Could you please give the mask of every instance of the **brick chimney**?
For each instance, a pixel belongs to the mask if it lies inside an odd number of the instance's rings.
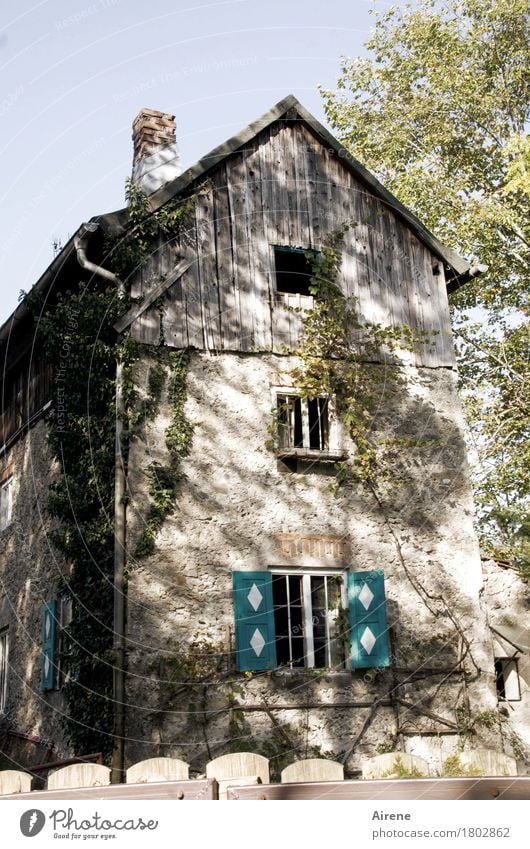
[[[133,134],[133,161],[132,178],[141,185],[147,194],[151,194],[162,186],[175,178],[180,172],[180,164],[178,150],[176,142],[176,126],[173,115],[150,109],[142,108],[132,124]]]

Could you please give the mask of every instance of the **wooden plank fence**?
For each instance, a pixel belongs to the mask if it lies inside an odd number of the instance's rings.
[[[245,752],[223,755],[209,762],[206,767],[206,778],[189,779],[189,764],[175,758],[150,758],[127,768],[125,784],[110,784],[110,769],[102,764],[86,762],[71,763],[49,773],[46,790],[31,790],[32,773],[15,770],[0,771],[0,798],[5,799],[176,799],[180,800],[323,799],[517,799],[530,798],[530,776],[517,776],[515,760],[501,753],[480,749],[460,754],[464,776],[451,778],[433,778],[426,760],[407,753],[389,753],[368,759],[363,764],[361,780],[344,780],[344,764],[325,759],[306,759],[295,762],[282,770],[280,784],[270,784],[269,761],[261,755]],[[404,770],[408,775],[423,777],[402,778]],[[468,773],[470,766],[477,772],[476,776]]]

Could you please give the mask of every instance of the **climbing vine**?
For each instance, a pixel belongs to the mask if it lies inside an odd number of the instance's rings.
[[[120,311],[115,290],[80,286],[75,290],[58,294],[56,305],[41,316],[37,332],[42,341],[46,357],[53,367],[52,405],[48,419],[48,441],[58,468],[58,478],[50,487],[48,505],[49,513],[59,521],[52,536],[54,544],[70,568],[58,588],[73,599],[74,616],[65,634],[66,651],[61,661],[68,669],[68,679],[62,689],[69,708],[65,718],[67,732],[76,753],[101,751],[108,756],[112,749],[112,691],[114,498],[113,487],[115,413],[115,377],[116,339],[112,326]]]
[[[312,306],[303,312],[303,325],[297,365],[290,371],[290,379],[303,399],[325,396],[333,399],[335,412],[353,444],[351,457],[336,464],[334,488],[337,493],[346,485],[362,484],[369,493],[395,547],[398,560],[413,589],[434,616],[442,615],[449,620],[460,638],[461,652],[455,668],[460,668],[466,657],[475,665],[465,631],[442,594],[430,591],[414,573],[406,559],[393,516],[393,500],[389,505],[387,493],[404,482],[407,470],[396,449],[403,446],[399,437],[384,440],[378,420],[388,418],[389,401],[404,390],[407,375],[402,367],[402,352],[411,352],[432,344],[431,333],[416,332],[406,326],[387,327],[365,320],[360,314],[357,301],[344,295],[337,281],[340,270],[344,236],[354,222],[345,222],[343,226],[329,234],[320,253],[306,255],[312,266],[311,293],[314,297]],[[410,438],[405,437],[403,442],[410,447]],[[395,474],[399,464],[399,479]]]
[[[151,463],[148,469],[150,481],[149,493],[150,497],[150,506],[142,533],[133,552],[136,559],[153,553],[156,537],[166,518],[174,510],[176,491],[182,475],[180,467],[181,461],[188,453],[192,438],[193,428],[184,415],[184,406],[186,399],[186,380],[190,354],[189,350],[176,350],[160,349],[159,356],[167,365],[169,371],[168,388],[168,401],[170,409],[170,421],[165,434],[165,442],[170,456],[167,465],[157,462]],[[150,376],[158,388],[165,370],[160,361],[150,372]],[[148,408],[152,414],[155,410],[155,406],[151,403]]]
[[[384,474],[384,466],[379,460],[374,434],[374,415],[381,406],[382,393],[389,394],[395,391],[403,382],[396,354],[398,350],[413,350],[415,345],[426,341],[426,334],[413,332],[408,326],[387,327],[377,323],[366,321],[360,316],[356,299],[345,297],[337,282],[341,261],[341,250],[345,234],[352,224],[348,222],[328,235],[319,254],[309,253],[305,254],[312,265],[311,293],[314,297],[313,306],[304,312],[301,345],[297,353],[299,364],[291,371],[290,375],[301,396],[308,399],[323,395],[334,398],[336,412],[355,446],[355,453],[350,460],[336,464],[336,480],[339,484],[348,481],[373,481]],[[378,380],[373,364],[381,361],[381,352],[389,363],[385,368],[383,386]]]
[[[156,416],[166,379],[172,412],[166,440],[171,460],[166,467],[154,463],[150,469],[152,503],[141,544],[145,554],[152,549],[155,535],[172,506],[179,475],[179,460],[186,453],[192,432],[183,415],[188,352],[155,348],[155,363],[148,373],[146,396],[140,404],[135,384],[135,366],[146,349],[127,336],[119,339],[113,325],[132,303],[128,292],[118,293],[115,286],[94,275],[89,284],[74,284],[58,294],[52,308],[43,310],[42,300],[30,292],[24,299],[36,319],[36,332],[53,372],[52,404],[48,417],[48,440],[57,468],[57,479],[49,488],[48,511],[58,522],[51,539],[68,566],[57,588],[73,600],[73,620],[63,633],[63,654],[61,662],[68,673],[63,692],[68,707],[64,719],[66,731],[76,754],[100,751],[108,758],[113,750],[113,661],[114,486],[116,361],[121,358],[124,368],[124,390],[126,413],[124,440],[124,463],[130,441],[138,437],[146,421]],[[122,233],[105,241],[105,264],[124,282],[143,267],[158,237],[178,237],[184,243],[197,195],[171,201],[152,214],[146,194],[130,180],[125,187],[128,204],[127,222]]]

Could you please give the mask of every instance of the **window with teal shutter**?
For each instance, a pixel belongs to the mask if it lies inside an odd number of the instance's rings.
[[[42,691],[45,691],[54,689],[56,668],[55,658],[56,636],[56,601],[45,603],[43,609],[42,644],[42,656],[41,687]]]
[[[272,576],[269,572],[233,572],[233,585],[235,620],[236,654],[236,666],[239,671],[256,671],[276,668],[276,656]]]
[[[350,631],[350,651],[352,668],[363,668],[386,667],[390,665],[390,658],[384,587],[384,575],[380,569],[368,572],[348,573],[348,608]]]

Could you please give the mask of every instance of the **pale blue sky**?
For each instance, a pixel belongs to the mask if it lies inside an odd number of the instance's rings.
[[[386,9],[391,3],[381,0],[215,0],[209,2],[186,0],[20,0],[15,3],[2,2],[0,16],[0,143],[2,167],[0,182],[0,324],[16,306],[20,288],[28,290],[53,259],[52,242],[57,237],[64,243],[83,220],[124,206],[123,184],[131,169],[131,122],[142,105],[175,114],[183,168],[192,163],[292,91],[320,120],[324,120],[317,84],[333,87],[339,73],[340,55],[359,56],[372,24],[369,8]]]

